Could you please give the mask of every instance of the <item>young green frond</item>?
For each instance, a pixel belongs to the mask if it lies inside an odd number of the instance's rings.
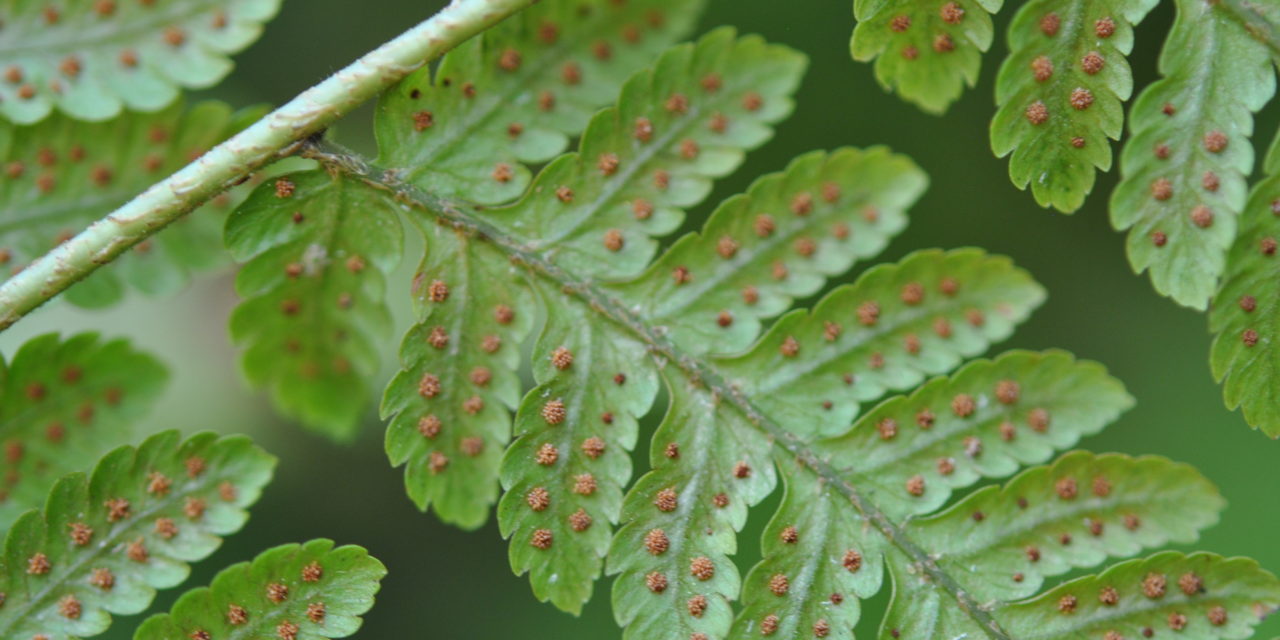
[[[1095,168],[1106,172],[1111,166],[1110,139],[1119,139],[1123,126],[1122,103],[1131,96],[1133,81],[1126,57],[1134,44],[1133,28],[1156,4],[1154,0],[1128,0],[1120,3],[1080,0],[1061,2],[1038,0],[1021,7],[1009,31],[1010,56],[1002,63],[996,86],[996,100],[1000,107],[989,128],[995,155],[1010,157],[1010,177],[1020,190],[1030,186],[1038,204],[1069,213],[1079,208],[1094,185]]]
[[[0,123],[0,217],[9,221],[0,232],[0,266],[7,278],[160,179],[189,162],[265,113],[263,108],[253,108],[233,113],[229,107],[219,102],[203,102],[185,110],[180,101],[157,113],[127,113],[104,123],[83,123],[58,114],[34,126],[16,126]],[[142,242],[110,266],[68,290],[65,298],[81,306],[102,307],[120,300],[126,285],[149,294],[171,293],[185,285],[193,271],[210,268],[225,261],[217,242],[224,219],[239,197],[234,190],[220,196],[152,238]],[[16,31],[13,24],[5,32]]]
[[[1270,50],[1235,19],[1212,4],[1193,0],[1178,0],[1178,16],[1162,52],[1159,66],[1163,78],[1144,90],[1133,106],[1130,115],[1132,134],[1121,156],[1121,179],[1110,201],[1112,223],[1118,230],[1128,230],[1127,253],[1135,272],[1150,269],[1154,288],[1183,305],[1203,310],[1217,287],[1246,197],[1245,179],[1253,167],[1252,130],[1254,113],[1274,95],[1275,77]]]
[[[531,179],[528,165],[546,162],[565,150],[570,138],[580,133],[596,110],[614,100],[620,86],[632,73],[650,64],[653,57],[688,34],[706,2],[699,0],[669,2],[662,0],[587,0],[583,2],[542,2],[503,22],[448,54],[434,71],[425,67],[401,82],[379,100],[376,124],[381,166],[401,168],[407,181],[440,196],[459,196],[485,205],[506,202],[521,196]]]
[[[1072,580],[1033,599],[998,610],[996,614],[1010,633],[1025,640],[1063,640],[1083,637],[1126,638],[1171,636],[1204,640],[1248,637],[1265,616],[1280,607],[1280,580],[1248,558],[1226,558],[1203,551],[1187,555],[1171,551],[1116,564],[1100,574]]]
[[[391,317],[384,299],[386,273],[400,261],[402,233],[396,205],[379,191],[317,171],[281,175],[262,184],[226,222],[226,245],[236,260],[246,263],[237,277],[237,291],[244,300],[231,316],[230,328],[234,341],[246,347],[242,366],[252,384],[269,388],[280,411],[323,433],[342,440],[349,440],[368,406],[372,390],[368,381],[379,369],[379,355],[391,329]]]
[[[1265,163],[1266,176],[1253,187],[1242,213],[1241,231],[1228,255],[1224,280],[1214,299],[1210,315],[1210,329],[1215,333],[1210,360],[1214,376],[1224,387],[1224,398],[1229,408],[1241,408],[1247,423],[1273,438],[1280,438],[1280,400],[1276,398],[1277,380],[1275,362],[1279,355],[1276,329],[1280,320],[1280,293],[1274,287],[1280,269],[1277,265],[1277,239],[1280,235],[1277,219],[1280,206],[1280,136],[1272,144]]]
[[[188,563],[205,558],[220,545],[220,536],[240,530],[247,518],[246,508],[255,502],[272,473],[275,459],[243,437],[222,437],[206,432],[182,442],[177,432],[169,431],[150,437],[136,449],[124,446],[106,455],[89,476],[78,472],[64,477],[53,487],[43,510],[31,510],[18,519],[5,538],[3,562],[0,566],[0,592],[6,595],[0,611],[0,636],[8,638],[46,638],[53,640],[92,636],[104,631],[111,623],[111,615],[131,615],[147,609],[157,589],[170,588],[182,582],[189,572]]]
[[[895,90],[904,99],[931,113],[942,113],[960,96],[966,84],[971,87],[977,83],[982,54],[991,46],[994,31],[990,15],[1000,10],[1004,0],[946,0],[941,2],[920,0],[854,0],[854,12],[857,22],[850,44],[853,59],[860,61],[875,60],[875,77],[886,90]]]
[[[179,88],[208,88],[223,78],[233,67],[228,56],[245,48],[259,37],[263,23],[271,19],[279,9],[280,0],[234,0],[218,3],[189,0],[169,1],[160,6],[153,2],[126,2],[122,0],[84,0],[77,2],[9,2],[0,12],[6,39],[0,91],[0,114],[12,121],[27,124],[44,119],[55,107],[75,119],[97,121],[113,118],[126,108],[138,111],[156,111],[175,101]]]
[[[220,571],[210,585],[186,592],[174,605],[170,613],[152,616],[141,625],[134,636],[134,640],[165,640],[187,638],[269,638],[281,640],[323,640],[352,636],[362,624],[360,616],[372,608],[381,580],[387,572],[382,563],[357,546],[335,547],[331,540],[318,539],[302,544],[283,545],[263,552],[250,562],[244,562]]]
[[[47,334],[25,342],[9,363],[0,361],[0,430],[4,452],[0,462],[0,533],[4,532],[24,511],[43,506],[54,482],[70,472],[88,472],[104,453],[131,440],[135,430],[134,422],[146,413],[168,378],[166,369],[148,354],[135,350],[124,340],[103,341],[94,333],[84,333],[62,340],[55,334]]]

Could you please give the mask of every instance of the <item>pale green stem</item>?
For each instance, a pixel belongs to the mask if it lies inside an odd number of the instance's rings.
[[[228,188],[263,165],[291,151],[292,146],[319,131],[423,65],[504,18],[536,2],[532,0],[456,0],[434,16],[379,47],[305,92],[94,224],[34,262],[0,286],[0,330],[9,327],[20,318],[125,251]]]

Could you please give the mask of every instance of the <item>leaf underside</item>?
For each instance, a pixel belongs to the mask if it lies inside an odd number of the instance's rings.
[[[386,275],[399,261],[403,236],[396,206],[380,192],[358,183],[339,180],[319,170],[279,176],[262,184],[229,218],[225,233],[226,244],[235,260],[246,263],[236,278],[237,293],[245,300],[233,311],[229,327],[234,341],[245,348],[242,367],[251,384],[268,388],[278,409],[307,426],[339,440],[352,439],[373,395],[368,379],[379,371],[383,342],[392,325],[385,299]]]
[[[1154,0],[1129,0],[1120,3],[1083,0],[1064,2],[1041,0],[1024,5],[1015,17],[1009,33],[1010,54],[1002,64],[997,80],[996,101],[1000,106],[990,126],[993,151],[1001,157],[1011,154],[1009,172],[1014,185],[1024,190],[1029,184],[1038,204],[1071,213],[1080,207],[1094,184],[1096,170],[1109,171],[1111,164],[1110,140],[1118,140],[1123,128],[1122,103],[1131,96],[1133,81],[1126,57],[1134,45],[1133,27],[1155,6]]]
[[[994,31],[990,15],[1000,10],[1003,0],[854,0],[854,13],[857,21],[850,44],[853,59],[864,62],[874,59],[876,80],[887,90],[892,90],[929,113],[941,114],[961,95],[966,85],[973,87],[977,82],[982,55],[991,45]]]
[[[0,634],[7,638],[45,637],[51,640],[68,640],[96,635],[108,629],[112,615],[132,615],[146,610],[158,589],[173,588],[189,575],[188,563],[208,557],[220,544],[220,537],[241,529],[247,518],[246,508],[255,502],[272,473],[275,460],[244,437],[221,437],[207,432],[182,441],[176,431],[151,436],[136,449],[124,446],[103,457],[90,476],[79,472],[64,477],[53,487],[43,510],[30,510],[16,521],[6,537],[0,576],[0,590],[6,597],[0,616]]]
[[[233,66],[228,57],[257,40],[263,24],[277,13],[280,0],[160,0],[156,2],[127,2],[120,0],[100,0],[63,3],[10,1],[0,7],[4,36],[0,57],[4,60],[0,82],[0,114],[17,123],[28,124],[43,120],[55,108],[77,120],[101,121],[116,117],[125,109],[154,112],[174,102],[181,88],[208,88],[223,78]]]
[[[321,539],[301,544],[282,545],[264,552],[251,561],[234,565],[219,572],[210,585],[186,592],[174,605],[170,613],[152,616],[141,625],[134,636],[135,640],[163,640],[197,637],[203,632],[214,638],[295,638],[303,640],[322,640],[351,636],[360,628],[362,615],[372,607],[386,568],[362,548],[355,546],[334,547],[333,541]]]
[[[1272,144],[1265,165],[1267,175],[1253,187],[1242,213],[1241,230],[1227,258],[1227,270],[1221,287],[1215,296],[1210,314],[1210,329],[1215,334],[1211,350],[1210,363],[1215,377],[1223,386],[1224,399],[1229,408],[1241,408],[1247,423],[1273,438],[1280,438],[1280,371],[1277,358],[1277,306],[1280,296],[1274,285],[1280,273],[1276,258],[1278,232],[1275,212],[1280,211],[1280,137]]]
[[[1001,625],[1023,625],[1022,602],[1052,576],[1170,542],[1191,542],[1223,506],[1215,489],[1192,469],[1161,459],[1072,453],[934,515],[956,491],[1048,460],[1114,420],[1133,400],[1100,366],[1059,352],[1015,352],[967,366],[860,414],[859,404],[915,387],[1005,338],[1045,298],[1041,287],[1007,260],[972,249],[920,251],[829,293],[810,312],[796,311],[766,324],[889,241],[926,179],[909,160],[880,149],[808,154],[720,206],[700,232],[679,240],[655,260],[658,239],[672,232],[695,204],[787,115],[804,60],[793,52],[723,29],[670,51],[622,85],[620,101],[591,118],[577,150],[549,162],[513,204],[496,207],[453,199],[403,168],[330,155],[329,170],[395,194],[427,237],[428,252],[412,287],[420,319],[401,347],[403,368],[384,395],[389,458],[406,466],[406,483],[414,502],[466,527],[479,527],[502,486],[497,517],[516,573],[529,573],[534,595],[572,613],[581,610],[602,570],[613,576],[613,610],[627,638],[851,637],[860,598],[875,594],[889,574],[896,594],[884,627],[886,637],[1002,637]],[[743,578],[731,559],[749,508],[773,492],[780,474],[789,491],[766,535],[764,561]],[[1234,582],[1206,582],[1205,594],[1232,592],[1231,634],[1252,624],[1234,603],[1252,600],[1259,614],[1273,605],[1268,573]],[[638,418],[652,412],[662,386],[669,403],[650,447],[650,470],[630,483]],[[379,118],[413,122],[412,85],[393,89]],[[544,317],[530,360],[536,385],[520,398],[519,347]],[[381,159],[415,156],[424,130],[382,140]]]
[[[1253,128],[1253,114],[1274,95],[1275,77],[1268,49],[1233,18],[1209,3],[1179,0],[1177,18],[1162,51],[1159,67],[1162,78],[1144,89],[1130,111],[1132,135],[1120,156],[1121,179],[1110,199],[1111,222],[1117,230],[1128,230],[1127,253],[1135,272],[1149,270],[1155,290],[1182,305],[1204,310],[1217,287],[1247,194],[1246,179],[1253,166],[1253,150],[1249,139]]]
[[[135,350],[124,340],[102,341],[96,334],[84,333],[62,340],[55,334],[47,334],[25,342],[9,363],[0,362],[0,438],[6,452],[0,463],[3,488],[0,500],[0,532],[5,532],[18,516],[29,509],[42,507],[54,482],[71,471],[87,472],[104,453],[131,440],[135,432],[134,423],[145,414],[167,380],[166,369],[149,355]]]
[[[161,178],[166,177],[265,113],[265,108],[257,107],[235,112],[220,102],[202,102],[186,110],[180,102],[153,114],[127,113],[103,123],[83,123],[58,114],[34,126],[0,125],[0,268],[13,274],[123,204]],[[193,272],[219,266],[226,260],[217,243],[226,215],[245,192],[238,188],[218,197],[138,245],[66,292],[65,299],[85,307],[102,307],[118,302],[127,287],[152,295],[169,294],[185,286]]]

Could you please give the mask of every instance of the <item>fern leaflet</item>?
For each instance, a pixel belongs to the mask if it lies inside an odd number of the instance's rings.
[[[92,636],[104,631],[111,624],[111,614],[126,615],[141,612],[151,603],[156,589],[170,588],[185,580],[189,563],[205,558],[219,546],[221,536],[239,530],[247,519],[246,508],[256,501],[274,466],[274,459],[243,437],[220,437],[208,432],[183,441],[173,430],[150,437],[137,448],[121,447],[100,460],[92,474],[74,473],[56,483],[43,510],[31,510],[16,521],[5,540],[3,564],[0,568],[0,592],[5,594],[4,608],[0,608],[0,635],[11,638],[46,637],[53,640]]]
[[[350,637],[361,625],[361,615],[371,608],[381,579],[386,575],[386,568],[362,548],[354,546],[335,547],[333,541],[320,539],[301,544],[283,545],[263,552],[250,562],[244,562],[222,570],[209,586],[186,592],[174,605],[171,613],[152,616],[141,625],[134,636],[135,640],[167,640],[171,638],[293,638],[311,640]]]
[[[133,423],[145,413],[168,379],[167,371],[160,363],[121,340],[103,342],[96,334],[84,333],[62,340],[55,334],[47,334],[25,342],[7,365],[0,359],[0,435],[5,451],[0,467],[4,485],[0,508],[0,532],[5,531],[26,510],[43,506],[50,489],[59,478],[74,471],[88,471],[104,453],[129,441],[135,430]]]
[[[971,87],[977,83],[982,54],[991,46],[994,31],[990,15],[1000,10],[1004,0],[854,0],[854,12],[857,22],[850,44],[853,59],[860,61],[875,60],[875,79],[887,90],[896,90],[902,97],[930,113],[942,113],[961,95],[966,84]]]
[[[0,82],[0,114],[17,123],[30,124],[43,119],[56,107],[74,119],[100,121],[118,116],[124,108],[140,111],[158,111],[176,100],[179,88],[206,88],[219,82],[233,67],[227,56],[242,50],[258,38],[264,23],[276,14],[280,0],[232,0],[226,3],[207,0],[170,0],[164,3],[101,0],[70,3],[7,2],[0,12],[6,36],[0,47],[0,59],[4,59],[4,82]]]
[[[1002,64],[997,81],[996,100],[1000,106],[990,128],[993,150],[999,158],[1010,154],[1010,177],[1021,190],[1030,186],[1038,204],[1070,213],[1078,209],[1092,190],[1096,169],[1107,171],[1111,167],[1110,139],[1119,139],[1123,126],[1122,104],[1132,93],[1133,78],[1125,57],[1133,48],[1133,28],[1155,5],[1154,0],[1134,0],[1118,3],[1079,0],[1067,3],[1043,0],[1024,5],[1015,17],[1009,35],[1011,54]]]
[[[1185,306],[1204,309],[1217,286],[1246,196],[1245,180],[1253,165],[1253,151],[1249,139],[1253,126],[1252,115],[1274,95],[1275,78],[1268,49],[1235,20],[1206,2],[1179,0],[1177,19],[1161,54],[1160,71],[1164,77],[1144,90],[1132,107],[1130,117],[1133,134],[1121,156],[1121,180],[1110,200],[1112,224],[1119,230],[1128,230],[1127,253],[1135,272],[1150,269],[1155,290]]]

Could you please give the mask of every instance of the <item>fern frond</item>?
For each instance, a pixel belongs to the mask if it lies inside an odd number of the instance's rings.
[[[896,264],[879,265],[865,272],[854,285],[840,287],[821,300],[811,312],[795,311],[781,318],[747,354],[716,361],[732,385],[753,397],[758,407],[786,423],[795,434],[830,435],[843,431],[858,412],[858,402],[877,399],[887,391],[911,388],[929,375],[945,372],[1007,337],[1045,298],[1044,290],[1024,271],[1016,268],[1007,258],[990,256],[975,248],[949,251],[929,250],[916,252]]]
[[[6,35],[2,55],[6,82],[0,84],[0,114],[15,122],[27,124],[44,119],[55,107],[75,119],[98,121],[116,117],[125,108],[139,111],[157,111],[174,101],[180,88],[208,88],[223,78],[233,66],[228,56],[243,49],[256,40],[264,24],[278,12],[280,0],[233,0],[224,3],[205,0],[172,0],[163,4],[108,1],[64,3],[8,2],[0,12]]]
[[[669,48],[650,69],[637,73],[624,84],[617,105],[595,114],[584,133],[578,151],[560,156],[539,174],[522,200],[507,207],[479,212],[487,222],[531,238],[531,250],[541,254],[555,253],[562,268],[603,279],[635,275],[647,265],[658,245],[651,237],[669,234],[683,221],[683,210],[705,200],[714,179],[731,173],[741,162],[746,151],[762,145],[772,134],[772,124],[788,116],[794,104],[791,99],[807,61],[800,52],[768,44],[757,36],[738,37],[731,27],[714,30],[693,43]]]
[[[7,179],[0,181],[0,265],[13,273],[135,196],[160,178],[171,173],[264,114],[264,108],[251,108],[236,112],[219,102],[203,102],[185,110],[180,102],[155,114],[126,113],[105,123],[83,123],[58,114],[34,126],[16,126],[0,123],[0,163]],[[149,294],[171,293],[186,284],[192,272],[221,264],[224,259],[217,242],[225,216],[239,196],[233,191],[185,217],[67,291],[65,298],[81,306],[102,307],[120,300],[126,285]]]
[[[1211,350],[1210,363],[1215,377],[1223,386],[1224,399],[1228,408],[1241,408],[1247,423],[1273,438],[1280,438],[1280,403],[1277,361],[1276,306],[1280,301],[1280,292],[1275,291],[1274,284],[1280,269],[1277,265],[1277,213],[1280,209],[1280,135],[1272,143],[1264,164],[1267,175],[1254,186],[1243,209],[1241,230],[1227,258],[1226,271],[1221,288],[1215,296],[1210,314],[1210,329],[1215,334]]]
[[[906,224],[905,208],[916,202],[928,180],[911,160],[878,146],[865,151],[846,147],[829,154],[815,151],[796,158],[784,171],[759,178],[745,194],[726,200],[713,212],[700,233],[685,236],[651,265],[643,277],[619,286],[619,296],[636,302],[645,317],[668,328],[676,340],[699,352],[736,353],[757,339],[762,321],[790,309],[793,299],[817,293],[829,276],[846,272],[857,260],[876,255]],[[682,268],[687,278],[672,277]]]
[[[510,201],[523,194],[531,176],[527,165],[545,162],[563,151],[571,137],[580,133],[596,110],[614,100],[620,86],[632,73],[650,64],[653,57],[688,34],[705,4],[704,0],[632,0],[628,2],[545,0],[467,42],[443,58],[437,70],[423,68],[380,98],[375,127],[383,166],[403,168],[405,179],[430,192],[490,204]]]
[[[1148,637],[1148,629],[1159,635],[1171,630],[1177,637],[1202,640],[1248,637],[1261,620],[1280,606],[1280,581],[1248,558],[1226,558],[1203,551],[1187,555],[1177,552],[1163,552],[1148,557],[1120,563],[1095,576],[1086,576],[1066,583],[1031,600],[1001,609],[996,614],[1013,634],[1028,640],[1054,640],[1085,637]]]
[[[656,243],[647,236],[672,232],[684,214],[676,207],[692,206],[706,197],[711,180],[737,167],[744,150],[761,144],[770,134],[769,124],[787,114],[802,62],[799,55],[753,37],[737,38],[731,29],[720,29],[692,44],[671,48],[651,70],[638,73],[623,88],[620,106],[597,113],[584,133],[579,153],[563,155],[542,171],[524,199],[506,208],[475,210],[490,224],[528,234],[527,250],[533,255],[551,251],[575,267],[604,275],[634,272],[644,267]],[[512,405],[520,390],[511,369],[518,354],[515,349],[532,326],[532,295],[519,282],[519,275],[486,244],[457,231],[442,228],[428,232],[432,248],[417,283],[426,314],[405,338],[401,360],[405,367],[388,388],[383,415],[397,414],[388,432],[388,452],[394,464],[407,462],[406,481],[416,502],[424,507],[431,496],[450,498],[434,504],[444,519],[474,528],[485,520],[488,503],[497,498],[496,462],[509,438],[510,419],[502,407]],[[546,426],[540,403],[525,402],[516,416],[516,424]],[[579,350],[577,374],[612,356]],[[581,585],[557,579],[567,603],[581,597]],[[607,444],[629,450],[621,426]],[[528,397],[542,397],[556,381],[542,380]],[[634,398],[635,415],[643,415],[652,399]],[[616,519],[616,507],[594,515],[600,521]],[[570,427],[588,418],[574,406]],[[584,335],[583,348],[609,348]],[[634,388],[656,390],[656,383]],[[439,359],[446,346],[451,358]],[[556,243],[539,239],[560,236]],[[549,360],[550,351],[536,355]]]
[[[318,539],[302,544],[287,544],[265,551],[252,560],[222,569],[209,586],[186,592],[174,605],[170,613],[153,616],[145,621],[134,635],[134,640],[163,640],[197,637],[224,638],[290,638],[317,640],[352,636],[363,622],[359,616],[371,609],[386,568],[363,548],[351,545],[335,548],[331,540]]]
[[[188,563],[205,558],[220,545],[220,536],[239,530],[247,518],[246,508],[255,502],[271,475],[275,460],[244,437],[220,437],[208,432],[183,441],[172,430],[149,438],[136,449],[122,446],[102,459],[89,477],[80,472],[66,476],[55,485],[43,510],[31,510],[18,519],[5,538],[3,564],[0,568],[0,592],[6,595],[0,614],[0,635],[7,638],[45,637],[55,640],[92,636],[104,631],[111,623],[111,614],[124,615],[142,612],[154,598],[155,590],[177,586],[189,573]]]
[[[854,12],[857,22],[850,44],[853,59],[860,61],[875,60],[875,76],[880,85],[930,113],[941,114],[961,95],[966,84],[971,87],[977,83],[982,54],[991,46],[994,33],[991,16],[1002,8],[1003,0],[854,0]]]
[[[1009,171],[1012,181],[1019,189],[1030,187],[1038,204],[1069,213],[1079,208],[1093,187],[1096,168],[1105,171],[1111,167],[1110,139],[1119,140],[1123,126],[1122,103],[1130,97],[1134,84],[1126,57],[1133,48],[1133,29],[1156,4],[1155,0],[1128,0],[1119,3],[1090,0],[1039,0],[1022,6],[1008,31],[1010,54],[1003,62],[996,83],[996,101],[1000,106],[990,128],[993,151],[999,158],[1011,154]]]
[[[391,331],[391,317],[384,298],[387,274],[400,260],[402,233],[396,205],[380,192],[359,183],[342,180],[321,171],[285,174],[261,185],[227,221],[225,243],[235,259],[245,263],[236,280],[237,291],[244,300],[233,313],[229,327],[234,341],[245,347],[242,366],[251,383],[270,389],[276,407],[309,427],[340,440],[351,440],[373,392],[367,379],[378,371],[384,337]]]
[[[1178,0],[1178,16],[1162,52],[1159,67],[1163,78],[1144,90],[1133,106],[1130,115],[1132,134],[1121,156],[1121,179],[1110,201],[1112,223],[1118,230],[1128,230],[1127,251],[1131,264],[1137,273],[1149,269],[1155,290],[1183,305],[1203,310],[1216,289],[1246,196],[1245,180],[1253,165],[1253,150],[1249,140],[1253,126],[1252,115],[1274,95],[1275,79],[1270,51],[1238,22],[1213,4],[1190,0]]]
[[[9,364],[0,359],[0,436],[6,453],[0,460],[0,477],[3,483],[0,501],[0,533],[4,533],[21,513],[43,505],[54,482],[71,471],[88,471],[104,453],[131,440],[135,421],[145,414],[169,377],[164,367],[148,354],[135,350],[125,340],[102,341],[97,334],[85,333],[62,340],[55,334],[47,334],[24,342]]]

